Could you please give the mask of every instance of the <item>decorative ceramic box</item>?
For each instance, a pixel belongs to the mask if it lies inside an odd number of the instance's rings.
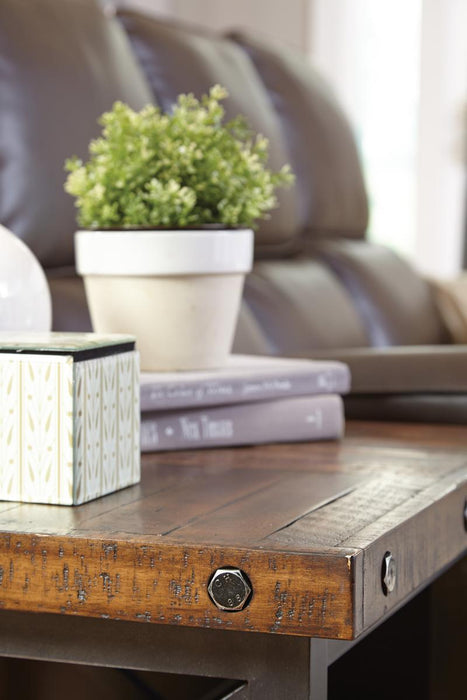
[[[0,500],[76,505],[138,482],[140,478],[139,415],[139,360],[133,336],[74,333],[16,334],[0,332]]]

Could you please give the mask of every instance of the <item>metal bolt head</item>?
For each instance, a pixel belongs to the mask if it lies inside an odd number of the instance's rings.
[[[244,572],[237,568],[221,568],[216,570],[211,579],[208,586],[208,592],[211,599],[218,609],[232,612],[242,610],[248,602],[252,592],[252,589],[247,576]]]
[[[397,569],[395,560],[390,552],[386,552],[383,558],[382,569],[382,585],[384,594],[387,595],[393,591],[396,583]]]

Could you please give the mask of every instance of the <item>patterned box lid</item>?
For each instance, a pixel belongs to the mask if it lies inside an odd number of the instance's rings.
[[[135,346],[135,336],[115,334],[44,332],[46,333],[28,332],[21,333],[2,331],[0,335],[0,353],[19,354],[70,355],[76,361],[106,356],[123,352],[134,350]]]

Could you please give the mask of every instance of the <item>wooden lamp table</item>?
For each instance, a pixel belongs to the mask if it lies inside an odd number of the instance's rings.
[[[0,655],[219,677],[236,681],[223,695],[230,698],[298,699],[327,697],[327,668],[467,552],[467,431],[464,427],[350,422],[344,441],[155,454],[144,456],[142,484],[75,508],[0,502]]]

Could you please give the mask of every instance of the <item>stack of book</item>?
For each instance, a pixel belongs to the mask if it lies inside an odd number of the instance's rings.
[[[342,395],[350,390],[350,372],[346,364],[336,361],[323,361],[255,356],[232,355],[227,366],[221,369],[208,371],[162,373],[142,372],[141,377],[141,448],[143,452],[283,442],[306,441],[341,438],[344,430],[344,417]]]

